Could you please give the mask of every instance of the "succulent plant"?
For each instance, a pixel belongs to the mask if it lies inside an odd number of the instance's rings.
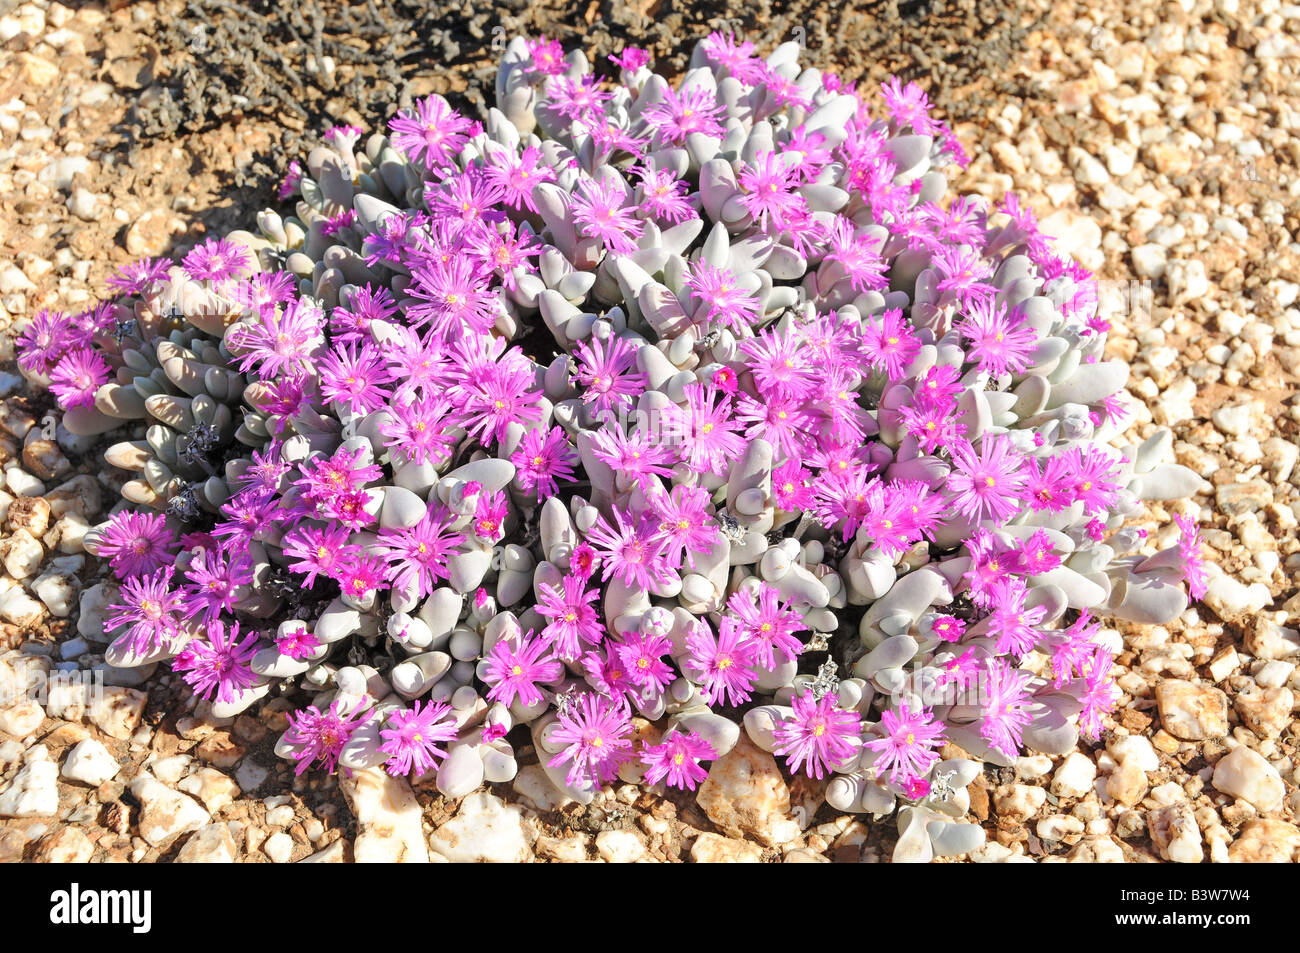
[[[21,342],[28,375],[59,382],[71,433],[137,432],[107,451],[108,462],[135,472],[118,511],[85,540],[121,577],[107,658],[118,668],[170,661],[223,717],[278,691],[301,703],[276,750],[299,765],[431,776],[448,797],[515,776],[512,739],[531,739],[553,784],[582,803],[613,778],[690,786],[745,733],[796,771],[830,778],[825,797],[835,809],[885,816],[901,805],[898,860],[964,853],[983,842],[979,827],[960,823],[980,761],[1007,765],[1024,749],[1060,754],[1099,730],[1117,695],[1108,673],[1121,639],[1093,618],[1172,621],[1201,583],[1195,526],[1172,549],[1146,554],[1142,500],[1179,500],[1198,486],[1196,475],[1172,462],[1169,433],[1124,447],[1126,365],[1103,356],[1107,328],[1090,274],[1057,253],[1013,195],[992,209],[972,196],[947,199],[947,170],[966,158],[915,84],[886,83],[880,119],[850,85],[799,64],[797,43],[757,58],[750,44],[715,33],[701,42],[676,89],[634,48],[614,57],[620,81],[604,85],[582,52],[514,39],[498,69],[495,107],[477,124],[434,95],[392,120],[388,134],[336,128],[285,180],[296,214],[260,213],[256,229],[207,241],[178,264],[146,261],[123,270],[113,300],[74,318],[42,314]],[[59,362],[68,349],[100,356],[89,372]],[[940,758],[946,740],[970,757]]]

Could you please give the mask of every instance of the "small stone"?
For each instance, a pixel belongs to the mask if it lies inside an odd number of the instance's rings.
[[[142,804],[137,827],[141,836],[150,846],[158,847],[177,835],[196,830],[210,821],[209,813],[189,796],[167,788],[163,783],[147,774],[141,774],[130,782],[130,793]]]
[[[94,854],[95,846],[81,827],[59,827],[38,842],[33,860],[40,863],[72,863],[79,864],[88,862]]]
[[[62,776],[66,779],[83,783],[94,788],[116,776],[120,769],[119,763],[98,740],[87,739],[80,742],[71,749],[66,757],[61,770]]]
[[[1225,736],[1228,731],[1226,694],[1216,688],[1174,679],[1165,679],[1156,686],[1157,705],[1163,727],[1176,737],[1186,740],[1201,740]]]
[[[1159,279],[1165,272],[1167,257],[1167,250],[1159,244],[1149,243],[1132,248],[1130,253],[1135,271],[1140,278]]]
[[[76,217],[88,222],[94,222],[100,217],[101,197],[89,191],[83,187],[76,187],[72,192],[67,201],[68,210]]]
[[[699,835],[692,846],[690,853],[691,860],[696,863],[760,863],[763,852],[757,845],[741,839],[724,837],[707,831]]]
[[[1123,849],[1107,836],[1085,837],[1074,847],[1067,856],[1067,862],[1074,863],[1125,863]]]
[[[9,527],[14,530],[24,530],[33,537],[38,538],[43,537],[49,526],[51,515],[51,504],[43,497],[19,497],[10,504],[6,518]]]
[[[176,863],[234,863],[239,851],[238,847],[227,823],[212,823],[199,828],[187,841],[176,856]]]
[[[1156,771],[1159,767],[1159,760],[1150,741],[1142,735],[1115,735],[1107,744],[1107,751],[1117,763],[1132,758],[1143,772]]]
[[[650,859],[644,843],[638,835],[631,831],[606,830],[599,833],[596,838],[597,852],[601,858],[610,863],[632,863]]]
[[[1261,738],[1275,738],[1287,729],[1292,720],[1291,715],[1295,702],[1295,695],[1286,687],[1262,688],[1256,684],[1247,686],[1239,691],[1234,700],[1234,705],[1243,722]]]
[[[1234,646],[1228,646],[1216,654],[1207,667],[1213,682],[1221,683],[1238,669],[1240,662]]]
[[[1148,788],[1148,780],[1136,757],[1131,756],[1122,760],[1107,779],[1106,789],[1109,796],[1122,805],[1131,807],[1137,804],[1145,794]]]
[[[41,600],[54,616],[61,618],[68,618],[77,602],[80,586],[78,577],[68,572],[52,571],[41,575],[31,583],[31,590]]]
[[[994,791],[994,805],[998,819],[1017,824],[1021,824],[1036,814],[1046,801],[1047,792],[1046,788],[1020,784],[1000,785]]]
[[[1038,837],[1045,841],[1064,843],[1068,845],[1076,844],[1083,836],[1085,828],[1084,823],[1080,818],[1070,815],[1052,814],[1038,822],[1035,829]]]
[[[251,758],[245,758],[239,764],[235,772],[235,780],[240,788],[247,793],[257,790],[266,780],[269,775],[269,769]]]
[[[1276,769],[1258,753],[1240,745],[1216,763],[1212,778],[1213,786],[1223,793],[1246,800],[1261,812],[1280,810],[1285,794],[1285,785]]]
[[[135,689],[120,687],[106,687],[93,701],[87,716],[92,723],[111,737],[121,740],[129,739],[139,725],[147,699],[147,695]]]
[[[1186,801],[1179,801],[1148,812],[1146,819],[1152,842],[1160,856],[1167,860],[1179,863],[1199,863],[1203,861],[1202,837],[1191,806]]]
[[[39,439],[26,441],[22,454],[24,466],[42,481],[48,481],[61,478],[72,470],[72,466],[55,441],[46,439]]]
[[[288,863],[292,856],[294,845],[292,838],[286,832],[280,831],[271,835],[262,846],[263,853],[275,863]]]
[[[24,529],[18,529],[4,543],[4,567],[13,579],[25,579],[35,574],[44,559],[44,550],[40,542]]]
[[[28,595],[21,587],[15,585],[0,593],[0,618],[24,630],[35,625],[45,615],[46,610],[42,603]]]
[[[195,749],[196,756],[215,767],[225,769],[233,767],[244,755],[244,748],[230,736],[229,732],[222,730],[213,733],[203,740]]]
[[[1224,621],[1233,621],[1257,614],[1273,600],[1268,587],[1261,583],[1246,585],[1234,578],[1226,575],[1217,575],[1209,582],[1204,601]],[[1265,504],[1261,502],[1258,506],[1251,504],[1251,510],[1262,509]],[[1230,506],[1222,503],[1220,507],[1226,511]],[[1226,488],[1220,486],[1220,493]]]
[[[529,860],[532,856],[523,832],[521,812],[518,807],[506,804],[499,798],[489,793],[476,793],[465,798],[456,816],[435,830],[430,839],[430,846],[448,860],[459,863],[476,862],[518,863]]]
[[[53,762],[46,760],[34,760],[24,766],[0,795],[0,817],[30,817],[53,816],[59,812],[59,798],[57,784],[57,768]]]
[[[232,803],[241,793],[240,789],[233,779],[211,767],[204,766],[197,771],[181,779],[177,785],[178,789],[198,798],[209,812],[214,814]]]
[[[426,863],[429,859],[421,822],[422,810],[408,782],[403,778],[390,776],[380,768],[368,768],[340,778],[340,787],[357,821],[359,832],[354,845],[354,855],[357,862]]]
[[[1078,752],[1072,752],[1065,759],[1055,773],[1051,786],[1052,793],[1058,796],[1077,798],[1085,796],[1093,787],[1097,771],[1095,764],[1085,755]]]
[[[731,836],[751,835],[765,845],[776,846],[795,840],[800,834],[799,826],[790,815],[790,793],[772,755],[753,744],[743,731],[736,746],[721,758],[713,762],[706,780],[701,784],[696,801],[710,819]]]
[[[0,731],[20,740],[25,739],[36,732],[44,721],[45,712],[39,703],[28,701],[13,705],[0,711]]]
[[[142,256],[155,257],[161,255],[171,243],[172,236],[184,231],[184,223],[166,209],[156,209],[145,212],[129,227],[125,236],[126,251],[133,256]]]
[[[1244,825],[1239,836],[1228,848],[1228,861],[1238,863],[1283,863],[1300,862],[1300,829],[1294,824],[1271,818],[1254,818]]]

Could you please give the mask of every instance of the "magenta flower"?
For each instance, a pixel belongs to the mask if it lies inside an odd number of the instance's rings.
[[[898,308],[884,311],[878,318],[869,318],[865,323],[861,349],[873,367],[884,372],[890,381],[902,380],[906,370],[920,351],[921,342]]]
[[[550,651],[550,647],[544,638],[534,638],[531,631],[519,637],[518,645],[510,638],[502,638],[495,643],[489,655],[485,680],[491,687],[487,698],[510,706],[517,698],[525,705],[536,705],[544,698],[536,683],[552,683],[559,680],[563,673],[563,666]]]
[[[719,121],[725,108],[717,102],[714,91],[704,86],[696,86],[679,94],[670,87],[664,89],[663,98],[643,110],[642,115],[648,126],[666,143],[677,145],[684,144],[688,135],[695,133],[721,139],[725,132]]]
[[[970,303],[966,310],[968,316],[956,326],[965,339],[970,342],[969,356],[974,358],[980,368],[994,375],[1017,374],[1025,370],[1038,343],[1038,333],[1026,323],[1023,313],[1018,310],[1008,311],[1005,305],[995,303],[990,300],[978,300]]]
[[[965,441],[958,442],[951,450],[954,467],[947,481],[947,487],[953,493],[952,504],[955,510],[974,521],[990,518],[1000,521],[1008,519],[1019,510],[1018,500],[1025,481],[1020,473],[1022,461],[1008,436],[986,433],[980,438],[981,446],[978,456],[971,444]]]
[[[663,558],[665,540],[657,534],[657,526],[651,514],[642,514],[629,523],[620,509],[614,508],[615,525],[611,526],[601,515],[586,534],[603,562],[602,580],[607,581],[615,575],[627,586],[650,589],[663,582],[670,575]]]
[[[1114,481],[1119,478],[1120,467],[1103,451],[1092,444],[1081,450],[1077,447],[1072,448],[1065,454],[1070,468],[1075,499],[1083,502],[1085,514],[1092,516],[1111,508],[1118,497],[1120,486]]]
[[[610,251],[625,254],[637,250],[635,239],[640,236],[645,224],[635,217],[633,208],[626,205],[627,199],[618,185],[611,180],[598,181],[587,179],[580,182],[577,190],[570,200],[570,211],[582,236],[603,242]]]
[[[390,756],[384,766],[390,775],[404,776],[413,772],[423,774],[438,767],[440,761],[447,756],[447,751],[437,746],[438,742],[448,742],[456,740],[458,733],[450,705],[443,702],[429,700],[423,703],[417,700],[411,709],[403,709],[388,715],[387,726],[380,731],[382,742],[380,750]]]
[[[958,642],[964,634],[967,625],[963,620],[951,615],[937,616],[931,624],[931,629],[937,637],[946,642]]]
[[[629,712],[624,701],[615,703],[590,693],[583,693],[558,716],[559,727],[550,732],[549,739],[552,743],[568,745],[547,763],[552,767],[570,764],[565,781],[571,785],[583,783],[597,788],[615,778],[620,764],[633,758],[632,743],[627,737],[632,731]]]
[[[1091,658],[1085,662],[1081,672],[1085,679],[1085,687],[1081,697],[1082,707],[1079,718],[1079,726],[1085,738],[1095,741],[1103,731],[1101,716],[1113,710],[1122,693],[1111,679],[1110,675],[1115,656],[1104,646],[1097,645]]]
[[[233,612],[237,596],[237,589],[252,582],[254,569],[247,553],[235,552],[227,556],[218,551],[202,550],[194,556],[187,571],[188,582],[185,588],[187,595],[185,606],[188,612],[195,614],[203,613],[206,623],[210,625],[216,623],[223,612]]]
[[[717,318],[720,324],[739,333],[749,329],[759,317],[759,299],[739,285],[734,274],[730,269],[711,265],[701,259],[690,263],[684,281],[685,285],[691,289],[694,298],[707,306],[704,323]]]
[[[688,383],[683,389],[687,400],[685,408],[675,404],[668,407],[666,413],[671,434],[677,442],[682,461],[696,471],[706,471],[720,475],[725,474],[731,462],[743,453],[744,441],[738,433],[739,426],[732,418],[732,407],[729,399],[699,382]]]
[[[924,777],[940,759],[936,749],[944,742],[944,725],[934,721],[932,712],[928,709],[912,712],[906,701],[900,703],[897,712],[889,709],[882,711],[880,724],[885,733],[884,737],[876,738],[866,741],[866,746],[880,753],[874,765],[878,774],[888,770],[890,783],[905,784]]]
[[[538,583],[539,600],[535,608],[537,612],[550,620],[542,631],[543,637],[561,659],[576,660],[581,652],[581,644],[598,645],[604,635],[604,628],[599,619],[599,612],[591,605],[599,596],[599,588],[586,589],[587,577],[571,572],[563,578],[562,590],[558,590],[545,583]]]
[[[360,547],[346,543],[351,534],[346,527],[327,527],[320,529],[309,527],[300,527],[289,532],[283,539],[283,554],[298,561],[288,563],[289,570],[306,575],[302,585],[310,590],[319,574],[329,578],[338,578],[339,573],[360,553]]]
[[[182,267],[190,277],[196,280],[225,280],[239,275],[252,267],[252,256],[245,246],[224,238],[210,238],[193,249],[182,261]]]
[[[698,620],[688,634],[686,642],[689,655],[683,663],[692,679],[702,686],[706,704],[713,706],[725,699],[728,706],[738,706],[748,701],[757,678],[756,668],[758,649],[757,643],[745,637],[741,627],[734,619],[724,616],[719,626],[719,635],[715,638],[708,624]]]
[[[1180,530],[1179,552],[1183,567],[1184,577],[1187,582],[1191,597],[1196,600],[1202,599],[1207,591],[1207,575],[1205,569],[1206,562],[1201,544],[1198,527],[1194,519],[1175,514],[1174,519]]]
[[[170,589],[173,567],[168,566],[150,574],[127,579],[121,586],[119,597],[123,602],[110,604],[107,608],[111,615],[107,615],[104,622],[105,630],[109,632],[122,626],[128,626],[126,632],[132,652],[138,655],[147,655],[170,645],[181,636],[181,620],[184,609],[183,593]]]
[[[437,586],[438,580],[447,578],[447,557],[466,539],[463,534],[451,532],[450,528],[456,517],[440,504],[428,508],[420,521],[413,526],[401,529],[381,529],[376,550],[390,566],[392,586],[405,590],[415,582],[417,598],[427,598]]]
[[[793,715],[776,726],[774,733],[776,742],[772,753],[785,756],[787,765],[793,773],[802,767],[807,775],[819,780],[828,772],[845,764],[855,757],[861,746],[861,718],[857,712],[838,710],[836,696],[832,693],[817,701],[810,690],[792,698]]]
[[[752,373],[756,386],[763,395],[778,398],[788,397],[800,400],[809,396],[813,387],[815,372],[808,362],[803,343],[794,336],[768,328],[741,343],[740,349],[746,356],[746,364]]]
[[[691,568],[695,568],[694,553],[708,553],[720,535],[718,525],[711,515],[710,494],[705,488],[679,484],[666,494],[660,493],[651,499],[659,521],[659,534],[665,543],[664,558],[669,565],[680,565],[684,559]]]
[[[147,575],[158,569],[172,564],[175,554],[175,537],[167,527],[165,517],[160,513],[121,511],[112,516],[99,537],[96,550],[99,557],[109,559],[111,567],[119,579],[123,579]]]
[[[672,650],[672,643],[664,636],[631,633],[626,636],[625,641],[617,646],[616,650],[633,684],[644,689],[648,689],[657,694],[661,692],[677,677],[670,666],[661,659]]]
[[[1027,710],[1029,695],[1025,687],[1031,677],[1029,673],[1013,667],[1007,659],[988,659],[985,666],[983,719],[980,730],[982,737],[1008,758],[1017,758],[1022,741],[1021,731],[1032,719]]]
[[[803,651],[803,643],[793,634],[808,629],[797,610],[779,604],[779,594],[776,588],[765,583],[759,583],[757,603],[752,589],[742,587],[727,600],[727,608],[740,618],[742,636],[755,642],[758,662],[765,668],[771,670],[777,666],[774,651],[778,650],[789,659],[795,659]]]
[[[617,406],[630,406],[638,395],[646,389],[648,379],[637,368],[636,352],[630,343],[620,338],[612,337],[603,342],[593,337],[590,342],[580,342],[575,353],[578,360],[578,368],[574,378],[586,388],[582,396],[584,404],[593,404],[598,411],[607,413]]]
[[[1045,530],[1038,530],[1027,540],[1023,542],[1017,553],[1017,571],[1027,575],[1036,575],[1048,572],[1061,565],[1061,558],[1054,553],[1052,541]]]
[[[172,663],[173,670],[181,673],[185,681],[198,696],[220,702],[233,702],[237,692],[255,686],[259,678],[248,665],[256,653],[259,633],[249,631],[241,641],[239,623],[232,623],[229,629],[219,620],[209,618],[206,628],[207,640],[191,639]]]
[[[42,309],[20,333],[15,342],[19,366],[26,371],[39,374],[49,373],[63,357],[71,346],[75,346],[74,333],[68,316],[62,313]]]
[[[276,647],[280,654],[297,661],[301,661],[307,658],[324,644],[309,631],[305,625],[300,625],[276,637]]]
[[[645,216],[677,224],[695,216],[695,211],[687,197],[689,187],[686,181],[678,178],[670,169],[638,169],[640,180],[638,187],[639,207]]]
[[[592,433],[591,442],[592,453],[597,459],[610,465],[617,473],[626,478],[630,477],[643,492],[650,492],[652,485],[656,484],[655,476],[672,477],[671,465],[675,460],[673,449],[666,443],[657,442],[651,433],[638,430],[627,436],[621,427],[612,423]]]
[[[383,385],[392,381],[384,357],[372,343],[364,341],[358,349],[356,344],[335,346],[318,364],[321,393],[325,399],[346,405],[353,414],[365,414],[384,406],[389,395]]]
[[[339,711],[343,701],[336,698],[325,713],[313,705],[299,711],[285,713],[290,724],[281,741],[290,748],[292,757],[296,760],[295,775],[300,775],[316,762],[328,773],[333,773],[344,747],[357,728],[367,720],[368,714],[364,711],[346,713]]]
[[[561,427],[552,427],[544,433],[539,427],[526,432],[511,457],[520,486],[527,493],[535,493],[538,501],[556,494],[558,490],[557,480],[572,481],[575,477],[574,464],[578,463],[578,455],[569,442],[566,432]]]
[[[772,472],[772,496],[777,507],[787,512],[797,512],[811,508],[813,500],[813,493],[810,485],[811,473],[799,465],[797,461],[788,460]]]
[[[431,171],[447,165],[464,147],[475,124],[461,116],[438,94],[415,102],[413,112],[402,111],[388,123],[393,144],[405,153],[412,162],[419,162]]]
[[[1020,657],[1032,651],[1041,638],[1041,633],[1035,627],[1047,613],[1044,605],[1028,609],[1025,604],[1027,590],[1024,581],[1018,577],[1010,577],[999,582],[994,588],[992,599],[993,610],[989,617],[988,632],[997,638],[996,651],[1000,654],[1013,653]]]
[[[642,744],[641,760],[645,766],[644,779],[647,784],[656,784],[664,780],[671,787],[694,791],[698,782],[703,781],[709,773],[700,764],[700,760],[714,760],[717,756],[717,752],[709,741],[696,732],[685,734],[673,730],[659,745]]]
[[[107,279],[107,284],[124,295],[140,295],[157,283],[166,278],[173,263],[166,259],[142,258],[120,268],[115,275]]]
[[[80,406],[94,406],[96,391],[110,379],[110,366],[96,351],[86,348],[80,348],[70,352],[61,360],[50,375],[50,388],[64,409]]]
[[[407,401],[395,401],[388,405],[389,419],[379,425],[379,434],[386,438],[384,446],[393,450],[395,455],[417,464],[428,463],[448,456],[456,445],[456,437],[450,430],[455,423],[450,403],[441,397],[431,395]]]
[[[799,184],[798,178],[793,174],[783,158],[774,152],[765,152],[756,157],[753,163],[742,163],[737,179],[742,191],[739,201],[764,231],[775,233],[787,229],[798,229],[808,217],[808,207],[803,197],[795,191]]]

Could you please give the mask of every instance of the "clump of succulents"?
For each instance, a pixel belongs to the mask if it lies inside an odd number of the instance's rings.
[[[676,89],[633,47],[614,58],[620,82],[599,81],[583,53],[516,38],[503,54],[493,107],[480,125],[432,95],[392,120],[387,135],[339,127],[286,177],[281,198],[298,197],[293,216],[262,212],[256,229],[206,241],[179,262],[137,262],[112,281],[116,296],[75,317],[42,313],[21,340],[22,368],[52,386],[76,435],[136,427],[106,458],[139,475],[123,487],[124,504],[86,539],[121,581],[106,622],[113,666],[169,662],[220,717],[234,715],[276,690],[298,703],[277,750],[301,771],[375,768],[432,780],[449,797],[514,777],[513,729],[524,725],[553,784],[581,803],[613,779],[694,788],[744,732],[796,771],[824,780],[834,808],[883,816],[901,805],[898,860],[966,852],[983,841],[979,827],[957,823],[981,760],[1005,766],[1026,749],[1059,754],[1099,732],[1118,695],[1109,675],[1119,640],[1097,617],[1169,622],[1204,585],[1194,524],[1175,548],[1143,556],[1142,501],[1186,497],[1198,478],[1171,462],[1168,433],[1124,448],[1126,365],[1102,359],[1107,329],[1089,273],[1057,253],[1013,195],[991,208],[975,197],[948,197],[946,170],[966,157],[915,84],[886,83],[879,118],[852,86],[797,63],[796,43],[759,59],[749,43],[715,33],[701,42]],[[971,754],[942,760],[945,741]]]

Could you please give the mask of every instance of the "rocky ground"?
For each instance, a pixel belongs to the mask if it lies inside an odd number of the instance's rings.
[[[100,463],[100,448],[71,438],[12,365],[12,332],[41,307],[74,308],[102,292],[106,275],[135,256],[179,251],[271,204],[278,170],[334,122],[374,126],[411,97],[437,90],[474,109],[490,76],[498,37],[541,31],[607,53],[631,36],[667,71],[680,70],[696,37],[722,25],[709,2],[504,2],[488,13],[455,3],[333,4],[316,16],[258,1],[76,5],[0,2],[0,454],[5,484],[0,493],[0,679],[45,679],[51,690],[0,711],[0,860],[189,861],[508,860],[887,861],[894,825],[835,815],[818,785],[782,774],[771,757],[742,741],[697,793],[664,797],[619,786],[586,808],[560,801],[525,748],[517,780],[454,802],[394,779],[295,777],[270,749],[285,720],[279,700],[227,724],[214,721],[166,676],[106,687],[94,705],[58,677],[102,660],[103,571],[79,542],[115,499],[121,476]],[[851,2],[830,8],[815,2],[745,4],[733,22],[763,47],[801,38],[813,64],[875,82],[896,71],[923,84],[976,157],[961,186],[995,198],[1013,188],[1046,217],[1046,230],[1073,235],[1073,253],[1109,281],[1112,352],[1131,362],[1137,437],[1169,426],[1178,460],[1205,476],[1204,492],[1184,511],[1199,518],[1216,571],[1206,601],[1170,626],[1125,628],[1121,704],[1101,743],[987,772],[970,786],[971,811],[990,836],[971,861],[1300,861],[1299,635],[1289,621],[1299,614],[1300,319],[1296,229],[1300,224],[1300,7],[1226,0],[1130,4],[1022,0],[999,11],[973,2]]]

